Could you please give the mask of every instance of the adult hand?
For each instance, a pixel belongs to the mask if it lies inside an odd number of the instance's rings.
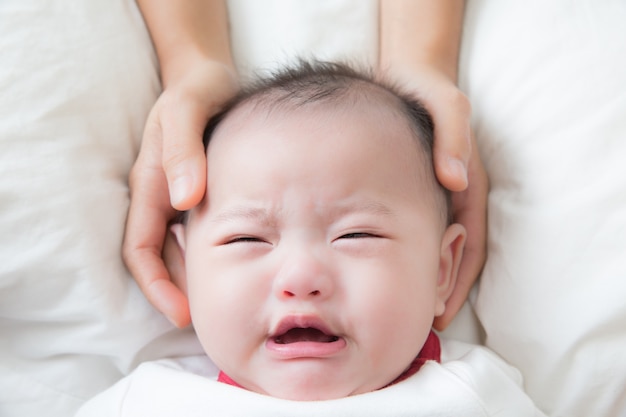
[[[471,109],[469,101],[447,74],[432,66],[423,67],[393,68],[391,75],[411,91],[415,91],[433,118],[435,127],[434,162],[437,177],[441,184],[452,191],[452,200],[454,221],[463,225],[468,231],[463,257],[454,291],[446,304],[445,314],[435,319],[434,327],[439,330],[445,329],[462,307],[486,260],[486,244],[488,179],[480,158],[471,129]]]
[[[410,90],[415,91],[433,117],[435,127],[434,164],[438,180],[452,192],[454,220],[465,226],[468,232],[464,255],[453,294],[446,304],[445,314],[435,320],[434,327],[442,331],[461,308],[481,270],[486,258],[486,214],[488,185],[487,178],[474,142],[470,124],[471,111],[468,99],[456,86],[457,74],[465,5],[463,0],[447,1],[417,0],[380,0],[380,34],[379,67]]]
[[[176,214],[176,210],[187,210],[199,203],[204,195],[206,186],[206,159],[201,137],[209,118],[219,110],[222,104],[238,91],[237,75],[228,67],[216,61],[208,61],[191,66],[184,76],[168,84],[150,112],[146,124],[139,154],[130,174],[129,182],[131,198],[123,246],[124,261],[148,300],[176,326],[183,327],[191,323],[187,298],[176,283],[180,279],[176,275],[178,258],[166,249],[172,245],[164,245],[168,231],[168,224]],[[170,260],[174,283],[162,258]]]

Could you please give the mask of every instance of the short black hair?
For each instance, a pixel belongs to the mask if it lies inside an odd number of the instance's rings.
[[[443,203],[445,225],[452,223],[450,192],[438,182],[434,170],[433,159],[434,123],[430,114],[415,95],[407,92],[394,83],[377,76],[370,70],[359,70],[347,64],[335,62],[298,60],[296,64],[284,67],[266,76],[261,76],[244,86],[238,94],[224,105],[221,111],[210,119],[205,130],[203,140],[206,149],[215,129],[229,114],[246,104],[252,103],[293,109],[315,103],[339,103],[354,100],[368,100],[379,106],[383,105],[380,100],[385,94],[390,98],[389,103],[399,111],[406,121],[422,151],[427,171],[433,180],[434,192],[440,195]]]

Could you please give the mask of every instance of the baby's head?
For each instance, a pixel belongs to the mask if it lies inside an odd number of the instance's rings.
[[[386,386],[404,372],[423,347],[435,316],[442,314],[455,283],[466,231],[459,224],[450,224],[447,194],[435,178],[432,161],[432,121],[420,103],[387,85],[339,64],[302,64],[256,84],[233,101],[207,128],[208,187],[203,203],[189,212],[185,224],[173,228],[185,259],[186,284],[194,327],[206,352],[218,367],[244,388],[277,397],[298,400],[331,399],[367,392]]]

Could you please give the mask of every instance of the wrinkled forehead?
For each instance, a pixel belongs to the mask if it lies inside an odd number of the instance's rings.
[[[407,146],[406,158],[413,161],[418,173],[415,180],[427,183],[433,200],[435,209],[442,213],[443,224],[449,222],[449,207],[448,196],[437,181],[434,172],[430,150],[424,148],[422,141],[408,116],[404,113],[393,96],[380,93],[375,100],[365,95],[346,95],[340,99],[326,100],[302,100],[298,97],[275,97],[267,96],[257,100],[248,100],[231,109],[214,129],[207,151],[211,149],[210,143],[237,140],[258,140],[255,135],[239,135],[240,131],[253,132],[262,132],[269,126],[279,129],[281,124],[288,124],[292,130],[293,137],[297,137],[298,130],[293,128],[293,124],[284,121],[296,119],[305,120],[308,127],[318,125],[328,127],[329,125],[341,130],[342,125],[353,123],[363,126],[373,126],[381,131],[381,138],[388,147]],[[245,150],[246,143],[241,143],[241,151]]]

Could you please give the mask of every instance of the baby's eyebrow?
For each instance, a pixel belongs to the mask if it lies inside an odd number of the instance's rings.
[[[256,222],[259,222],[265,225],[271,225],[275,224],[275,219],[270,212],[270,211],[264,208],[243,205],[241,206],[235,206],[222,211],[209,221],[213,223],[217,224],[222,223],[228,223],[234,221],[243,219],[248,220],[252,220]]]
[[[269,209],[262,207],[242,205],[227,208],[215,215],[209,222],[216,225],[242,220],[254,221],[255,223],[270,227],[276,226],[279,214]],[[338,219],[348,214],[359,213],[369,214],[382,217],[395,217],[394,212],[386,205],[381,202],[373,200],[364,200],[353,202],[338,202],[330,208],[326,208],[327,215],[329,214],[331,219]],[[321,212],[326,211],[322,207]]]
[[[349,213],[365,213],[385,217],[395,217],[394,212],[386,205],[381,202],[373,200],[367,200],[365,201],[360,201],[352,203],[339,204],[333,213],[335,217],[340,217]]]

